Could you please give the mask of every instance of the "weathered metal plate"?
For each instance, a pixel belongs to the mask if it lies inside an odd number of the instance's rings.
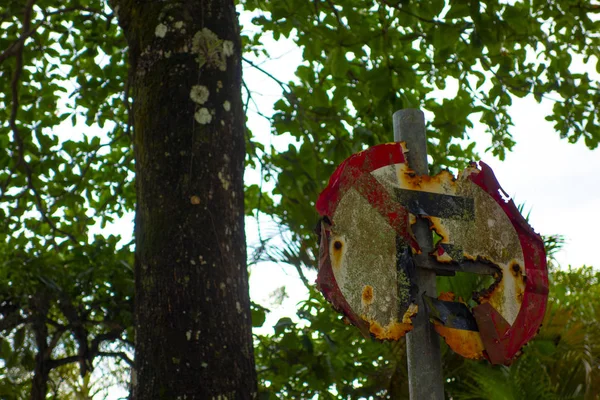
[[[397,339],[412,329],[411,318],[417,313],[413,255],[422,252],[411,231],[411,224],[419,217],[428,219],[438,239],[435,250],[430,254],[431,261],[438,265],[463,266],[472,263],[492,265],[496,280],[492,286],[474,296],[480,305],[473,319],[479,324],[491,324],[495,321],[505,321],[511,328],[497,326],[493,329],[496,340],[476,339],[487,347],[482,354],[495,363],[508,363],[528,340],[534,336],[544,316],[548,289],[547,271],[543,243],[521,216],[513,202],[507,200],[489,167],[483,163],[470,165],[457,179],[445,171],[433,177],[416,175],[407,165],[403,143],[392,143],[372,147],[345,160],[337,169],[317,201],[317,211],[329,221],[322,228],[320,268],[317,283],[330,302],[364,332],[381,339]],[[474,353],[459,349],[461,342],[445,336],[447,342],[459,353]],[[473,334],[460,331],[460,336],[471,342]],[[466,330],[456,325],[445,327],[454,331]],[[480,325],[478,335],[491,330],[488,325],[484,330]]]
[[[371,172],[405,162],[403,148],[396,143],[377,146],[352,156],[341,165],[330,179],[330,183],[317,202],[317,207],[322,216],[328,216],[332,224],[322,223],[320,272],[317,281],[320,289],[338,310],[343,311],[353,324],[357,325],[365,335],[371,334],[380,339],[398,339],[412,328],[411,318],[416,312],[416,288],[413,284],[414,267],[409,246],[419,247],[410,233],[408,211],[398,203],[393,194],[384,187]]]
[[[430,318],[437,333],[442,336],[448,345],[458,354],[464,357],[472,359],[483,359],[485,356],[485,348],[480,335],[477,323],[468,306],[459,298],[456,302],[454,294],[450,293],[441,293],[437,300],[425,295],[425,301],[433,312],[430,311]]]

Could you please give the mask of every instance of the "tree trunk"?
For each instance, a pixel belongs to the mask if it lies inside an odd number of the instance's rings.
[[[31,300],[33,322],[32,325],[37,351],[35,358],[35,362],[34,373],[32,381],[31,396],[31,400],[42,400],[46,399],[50,369],[48,363],[49,356],[48,347],[48,328],[46,324],[46,318],[48,310],[48,303],[46,297],[42,295],[37,295]]]
[[[245,152],[244,119],[241,97],[241,47],[238,23],[233,0],[186,0],[165,2],[133,0],[121,0],[112,4],[129,43],[133,95],[137,197],[136,222],[136,306],[136,381],[133,395],[135,399],[243,399],[255,397],[257,388],[252,342],[244,227],[243,173]]]
[[[45,351],[39,351],[39,336],[37,331],[35,332],[36,340],[38,343],[38,350],[35,359],[34,375],[33,376],[31,392],[31,400],[42,400],[46,399],[49,376],[49,370],[45,358]]]

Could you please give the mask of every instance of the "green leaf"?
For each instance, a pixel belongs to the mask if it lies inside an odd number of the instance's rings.
[[[0,356],[1,358],[6,361],[10,359],[13,353],[12,347],[11,347],[9,342],[6,340],[2,338],[0,338],[0,351],[1,349]]]
[[[348,69],[348,62],[346,58],[344,49],[335,47],[331,52],[329,56],[330,58],[330,66],[332,73],[334,77],[344,77]]]
[[[284,318],[279,319],[277,323],[274,326],[275,335],[278,336],[282,335],[286,330],[287,329],[292,327],[295,325],[291,318],[287,317],[282,317]]]
[[[251,310],[252,326],[255,327],[262,327],[266,319],[266,314],[269,310],[253,302],[251,302]]]
[[[450,9],[445,16],[446,19],[456,19],[463,18],[469,16],[469,7],[467,3],[461,0],[450,0]]]
[[[13,344],[16,349],[18,349],[22,348],[24,343],[25,337],[25,328],[20,328],[19,330],[18,328],[14,334],[13,340]]]

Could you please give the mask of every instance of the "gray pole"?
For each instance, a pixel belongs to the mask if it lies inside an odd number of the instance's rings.
[[[417,268],[417,284],[419,288],[418,303],[418,314],[413,320],[414,329],[406,335],[410,399],[444,400],[444,395],[439,338],[428,318],[422,296],[424,292],[431,296],[437,296],[436,287],[436,272],[430,269]],[[424,115],[419,109],[404,109],[393,113],[394,141],[404,141],[408,150],[407,156],[408,166],[420,175],[428,175],[427,146]],[[432,236],[426,220],[419,218],[413,228],[414,233],[423,253],[426,254],[432,251]]]

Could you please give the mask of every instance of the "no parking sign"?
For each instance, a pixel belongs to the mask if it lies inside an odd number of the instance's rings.
[[[531,228],[501,189],[491,169],[484,163],[472,164],[456,178],[446,170],[433,177],[414,174],[407,163],[404,143],[390,143],[372,147],[348,158],[337,168],[325,189],[318,198],[316,206],[322,217],[318,286],[328,300],[365,334],[381,339],[396,340],[412,329],[412,318],[419,312],[429,312],[437,330],[455,352],[470,358],[486,358],[494,364],[509,364],[524,344],[535,335],[541,324],[545,312],[548,292],[548,278],[543,241]],[[462,301],[454,302],[452,294],[427,293],[425,300],[429,310],[418,310],[415,268],[426,266],[447,273],[466,271],[489,274],[493,277],[493,284],[472,295],[477,304],[471,307]],[[424,255],[410,228],[418,217],[427,219],[434,242],[434,251]]]

